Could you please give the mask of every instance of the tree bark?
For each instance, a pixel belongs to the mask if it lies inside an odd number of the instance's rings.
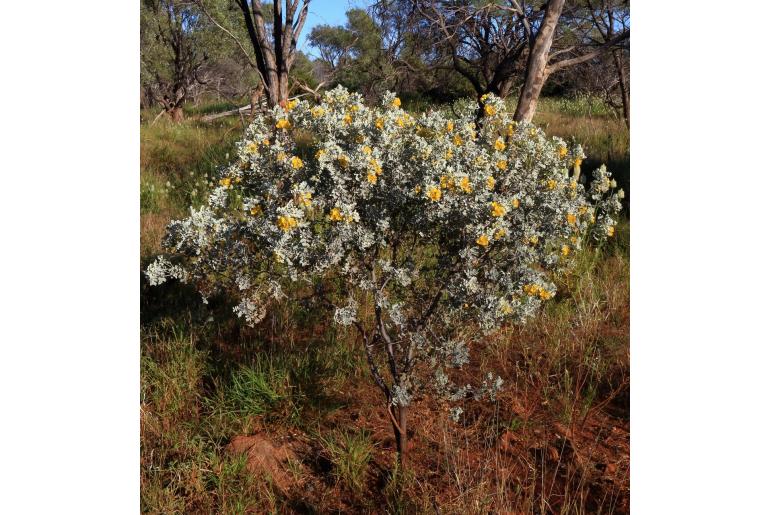
[[[550,0],[547,5],[546,10],[541,26],[535,39],[528,59],[524,84],[521,90],[520,96],[514,116],[515,121],[531,122],[535,112],[540,93],[547,77],[547,68],[550,51],[556,27],[564,6],[565,0]]]
[[[623,66],[618,51],[614,51],[613,54],[614,63],[618,74],[623,110],[623,115],[628,129],[630,130],[630,97],[627,86],[627,80]]]
[[[168,111],[169,116],[174,123],[178,123],[184,120],[184,116],[183,109],[179,106],[175,106]]]
[[[408,422],[408,407],[404,406],[399,406],[396,408],[389,404],[388,409],[392,418],[391,421],[393,428],[395,439],[398,458],[401,465],[405,466],[407,461],[408,447],[407,420]],[[394,421],[397,420],[398,424]]]

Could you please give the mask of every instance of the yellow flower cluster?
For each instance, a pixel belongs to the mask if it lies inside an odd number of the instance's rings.
[[[465,192],[465,193],[469,193],[473,190],[472,189],[468,176],[463,176],[460,180],[459,186],[461,190]]]
[[[508,166],[508,162],[505,160],[499,160],[496,164],[497,168],[501,170],[506,170]]]
[[[231,178],[227,177],[226,177],[224,178],[223,178],[219,181],[222,186],[226,187],[230,187],[231,183]]]
[[[246,152],[250,154],[256,153],[256,152],[258,148],[257,144],[254,142],[250,142],[245,148]]]
[[[501,239],[506,236],[507,233],[505,229],[501,228],[497,230],[494,235],[494,239],[497,240]]]
[[[435,202],[441,199],[442,194],[440,189],[435,187],[430,187],[427,192],[427,196],[430,200]]]
[[[520,204],[520,203],[519,199],[514,198],[511,203],[513,208],[517,210]]]
[[[337,160],[341,168],[346,168],[349,166],[350,162],[349,158],[345,155],[343,154],[339,156]]]
[[[478,245],[486,247],[489,243],[489,239],[486,234],[482,234],[477,238],[476,242]]]
[[[393,99],[393,100],[391,103],[393,107],[397,107],[397,108],[401,106],[401,100],[397,97]]]
[[[490,203],[491,207],[491,212],[492,216],[496,217],[500,217],[506,215],[506,211],[503,205],[495,201],[494,201]]]
[[[335,207],[330,211],[329,218],[331,221],[338,222],[343,220],[343,217],[341,212],[339,208]]]
[[[345,116],[343,118],[343,123],[347,125],[350,125],[352,122],[352,118],[350,114],[345,114]]]
[[[497,138],[494,146],[497,151],[501,151],[505,150],[506,147],[504,142],[501,138]]]
[[[290,161],[292,168],[296,170],[301,169],[303,166],[303,162],[299,157],[295,156],[293,156]]]
[[[573,226],[575,225],[577,220],[576,215],[575,215],[572,213],[568,213],[567,216],[567,220],[568,224]]]
[[[561,252],[564,257],[565,255],[565,257],[569,255],[571,250],[569,246],[567,245],[563,245],[561,248]]]
[[[551,298],[552,294],[538,285],[534,284],[529,284],[522,287],[525,293],[531,296],[539,296],[543,300],[547,300]]]
[[[276,124],[276,128],[284,130],[289,129],[291,126],[291,122],[287,119],[280,119]]]
[[[448,133],[452,132],[454,128],[454,124],[452,121],[448,121],[446,124],[446,132]]]
[[[547,189],[552,190],[553,190],[556,188],[557,184],[556,180],[552,179],[549,179],[546,183]]]
[[[287,103],[286,108],[287,111],[291,111],[292,110],[298,105],[298,101],[295,99],[296,100],[291,100]]]
[[[289,232],[297,226],[297,220],[290,216],[279,216],[277,222],[278,227],[285,232]]]
[[[311,109],[311,114],[314,118],[318,118],[324,115],[325,113],[325,109],[319,106],[316,106]]]
[[[489,176],[486,181],[487,188],[490,190],[494,190],[496,182],[494,178],[495,177]]]
[[[250,209],[250,213],[252,216],[256,216],[261,215],[263,211],[262,210],[261,206],[257,205],[255,205]]]

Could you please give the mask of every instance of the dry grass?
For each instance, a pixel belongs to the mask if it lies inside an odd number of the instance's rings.
[[[628,511],[628,421],[629,223],[623,222],[609,245],[579,254],[577,270],[559,285],[559,294],[538,319],[523,327],[506,327],[488,339],[457,379],[477,377],[486,370],[497,371],[507,383],[504,391],[493,404],[468,402],[459,425],[448,420],[446,406],[423,398],[414,405],[411,421],[413,445],[407,470],[395,467],[392,435],[379,392],[370,379],[355,336],[330,325],[325,314],[288,303],[277,305],[255,331],[233,324],[229,306],[215,303],[203,308],[194,292],[174,285],[152,289],[142,284],[142,391],[141,420],[142,510],[154,513],[436,513],[620,513]],[[176,127],[161,123],[151,128],[142,126],[142,260],[157,254],[165,223],[185,210],[196,184],[222,164],[238,134],[238,119],[207,128],[190,121]],[[292,443],[296,458],[283,463],[294,487],[283,493],[268,475],[253,472],[244,457],[227,453],[226,446],[235,435],[257,433]],[[604,132],[621,131],[617,121],[549,111],[548,103],[537,117],[550,131],[582,135],[611,157],[628,160],[621,136],[602,144]]]

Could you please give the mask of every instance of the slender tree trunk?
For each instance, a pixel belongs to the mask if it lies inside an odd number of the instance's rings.
[[[613,56],[614,62],[618,75],[622,101],[623,113],[627,127],[630,131],[630,96],[627,87],[627,80],[623,66],[618,51],[614,51]]]
[[[407,460],[408,442],[407,426],[408,416],[408,407],[404,406],[399,406],[395,409],[389,404],[388,409],[393,417],[398,421],[398,426],[392,419],[391,421],[393,428],[398,456],[401,466],[405,465]]]
[[[168,113],[171,119],[175,123],[180,123],[184,118],[183,108],[177,105],[170,109]]]
[[[563,9],[565,0],[550,0],[547,5],[545,14],[542,23],[529,54],[526,71],[525,80],[514,116],[515,121],[522,121],[531,122],[536,110],[538,99],[547,76],[547,66],[556,26]]]

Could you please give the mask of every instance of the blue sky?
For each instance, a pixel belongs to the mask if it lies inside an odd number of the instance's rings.
[[[366,8],[372,3],[371,0],[311,0],[307,19],[305,25],[301,34],[298,46],[300,50],[307,54],[312,55],[317,57],[317,53],[309,44],[307,39],[313,27],[317,25],[344,25],[346,20],[345,13],[349,10],[355,8]]]

